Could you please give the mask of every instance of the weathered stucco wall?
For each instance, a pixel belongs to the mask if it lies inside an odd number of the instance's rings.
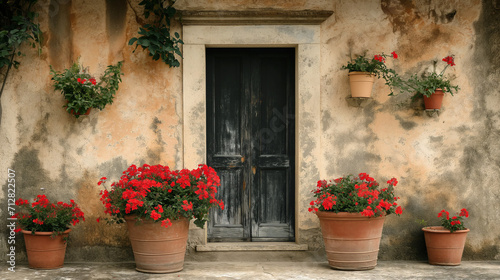
[[[299,10],[331,9],[336,13],[321,24],[320,120],[318,137],[320,141],[319,178],[329,179],[350,173],[366,172],[383,182],[393,176],[399,178],[398,193],[406,212],[401,217],[389,216],[386,220],[381,247],[380,259],[425,259],[425,244],[417,219],[425,219],[430,224],[438,224],[437,213],[444,208],[454,212],[466,207],[472,215],[466,222],[471,229],[463,259],[500,259],[500,225],[494,222],[499,218],[500,189],[495,181],[500,175],[500,151],[497,138],[500,133],[500,90],[500,54],[496,48],[500,43],[498,8],[490,1],[322,1],[178,0],[177,8],[189,10]],[[67,254],[68,260],[132,260],[131,250],[123,227],[98,224],[95,220],[102,212],[96,183],[103,175],[115,181],[124,169],[132,163],[166,164],[174,168],[183,168],[183,103],[182,68],[171,69],[161,62],[153,62],[146,53],[127,45],[143,21],[138,1],[54,1],[39,6],[40,20],[45,39],[40,57],[27,47],[19,69],[11,72],[1,99],[0,148],[0,175],[2,187],[0,206],[1,219],[6,222],[7,168],[16,170],[17,197],[32,198],[42,186],[49,196],[66,201],[74,197],[86,215],[86,221],[73,231]],[[388,89],[381,80],[376,82],[373,92],[373,103],[363,108],[349,107],[345,99],[349,94],[347,72],[339,69],[352,54],[359,54],[366,50],[371,54],[396,51],[400,56],[393,66],[401,73],[421,72],[430,66],[430,62],[453,54],[457,64],[451,72],[462,89],[456,97],[446,96],[440,115],[428,116],[420,101],[411,104],[408,95],[388,96]],[[63,95],[54,91],[50,80],[49,65],[60,71],[78,58],[98,77],[109,64],[124,60],[123,81],[113,103],[100,112],[95,110],[87,117],[76,119],[65,112]],[[314,250],[322,247],[318,220],[304,208],[311,199],[308,191],[302,191],[298,202],[301,219],[298,229],[300,240]],[[0,251],[6,252],[7,229],[0,229]],[[18,238],[18,260],[25,258],[22,240]],[[198,233],[190,243],[196,243],[203,239]],[[180,32],[181,26],[176,22],[174,29]]]

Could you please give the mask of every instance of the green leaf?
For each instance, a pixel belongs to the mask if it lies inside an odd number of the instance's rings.
[[[138,39],[135,37],[134,37],[130,39],[128,43],[128,45],[133,45]]]

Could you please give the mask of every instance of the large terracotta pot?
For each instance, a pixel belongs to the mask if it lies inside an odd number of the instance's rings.
[[[339,213],[319,211],[317,213],[319,218],[327,256],[330,267],[343,270],[364,270],[373,269],[377,264],[379,247],[385,216],[368,218],[358,213],[347,213],[343,212]]]
[[[435,91],[430,97],[428,97],[424,95],[424,101],[425,109],[441,109],[442,103],[442,102],[444,95],[443,90],[438,88]]]
[[[185,218],[172,221],[172,225],[167,228],[161,226],[161,223],[155,223],[151,220],[147,220],[137,223],[135,216],[126,216],[125,219],[127,223],[128,230],[136,264],[136,270],[149,273],[167,273],[181,271],[183,268],[189,229],[189,220]]]
[[[71,230],[70,228],[61,234],[56,236],[53,239],[51,236],[54,232],[35,232],[34,236],[30,231],[22,230],[24,237],[29,267],[36,269],[54,269],[63,267],[66,248],[66,240]]]
[[[360,97],[367,98],[371,97],[372,88],[375,80],[375,75],[371,74],[368,72],[349,72],[348,76],[350,81],[351,95],[353,97]]]
[[[423,228],[429,263],[435,265],[460,265],[467,234],[470,230],[469,229],[454,231],[453,233],[441,226],[432,226]]]

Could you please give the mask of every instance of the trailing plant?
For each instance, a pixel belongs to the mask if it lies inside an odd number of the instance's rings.
[[[441,218],[441,223],[443,227],[449,230],[453,233],[454,231],[466,229],[463,222],[463,218],[465,217],[469,218],[469,213],[467,209],[463,208],[460,213],[458,216],[454,216],[450,218],[449,212],[443,209],[438,215],[438,218]]]
[[[153,23],[144,25],[138,30],[139,37],[134,37],[130,39],[128,44],[131,45],[136,44],[134,51],[140,46],[141,46],[143,50],[147,49],[149,54],[153,60],[158,60],[160,59],[170,67],[177,67],[181,65],[175,55],[176,54],[182,58],[182,54],[179,45],[183,43],[178,32],[171,34],[171,19],[173,19],[176,13],[176,9],[172,6],[176,1],[158,0],[144,0],[138,4],[144,6],[144,15],[147,20],[152,13],[154,16]]]
[[[220,179],[214,169],[205,165],[201,165],[196,169],[170,170],[168,166],[156,165],[152,166],[146,164],[138,168],[133,164],[123,172],[120,181],[111,184],[111,190],[102,190],[100,198],[105,207],[105,212],[111,216],[107,221],[113,223],[123,223],[125,215],[136,215],[138,219],[147,219],[160,222],[162,226],[167,227],[171,226],[171,221],[184,217],[189,219],[194,218],[194,223],[202,229],[207,220],[208,212],[212,206],[219,206],[224,210],[224,203],[216,198],[217,188],[220,184]],[[98,186],[106,182],[107,178],[103,177],[98,183]]]
[[[310,202],[309,212],[326,211],[338,212],[360,213],[367,217],[387,215],[393,213],[398,215],[402,214],[403,210],[396,202],[399,198],[394,195],[394,188],[398,182],[396,178],[387,181],[388,187],[379,190],[379,185],[374,178],[365,173],[361,173],[356,177],[349,175],[345,177],[341,177],[329,182],[325,180],[318,180],[316,190],[313,191],[316,199]]]
[[[7,67],[3,77],[2,87],[0,90],[0,97],[3,91],[8,74],[12,66],[18,68],[20,62],[14,59],[16,55],[20,56],[24,54],[20,50],[21,45],[27,41],[34,48],[38,45],[38,51],[41,52],[40,44],[42,36],[39,24],[35,22],[38,16],[33,10],[34,5],[37,3],[37,0],[19,0],[15,1],[9,0],[0,0],[0,69]]]
[[[114,96],[119,87],[122,73],[121,69],[123,62],[121,61],[114,65],[109,65],[101,77],[99,82],[88,72],[88,68],[83,68],[78,62],[74,62],[72,66],[62,72],[55,71],[50,65],[50,73],[53,77],[54,85],[55,90],[60,90],[67,102],[64,106],[68,112],[77,118],[91,108],[95,108],[100,110],[104,109],[107,104],[112,104]]]
[[[56,203],[51,203],[45,195],[38,195],[36,199],[31,203],[27,200],[20,198],[14,203],[19,207],[19,211],[12,217],[17,219],[19,226],[15,231],[18,232],[22,230],[31,231],[33,235],[36,232],[53,232],[53,236],[60,235],[72,225],[74,226],[81,221],[85,221],[84,214],[77,205],[74,200],[70,200],[69,204],[60,201]]]
[[[391,57],[397,60],[398,56],[397,53],[393,51],[390,56],[383,53],[378,55],[375,55],[371,58],[366,57],[366,55],[360,55],[353,59],[353,58],[345,65],[341,68],[350,72],[367,72],[385,80],[385,84],[389,86],[391,93],[388,95],[393,95],[393,88],[397,85],[400,79],[395,70],[388,68],[385,63],[387,57]]]
[[[445,72],[449,66],[455,66],[454,59],[451,55],[446,57],[441,60],[447,63],[441,72],[438,75],[435,71],[436,71],[438,61],[433,61],[434,67],[434,71],[429,73],[425,73],[421,75],[413,74],[408,80],[398,79],[395,83],[397,87],[401,88],[401,92],[408,92],[413,94],[412,101],[422,96],[430,97],[437,89],[441,89],[444,93],[448,92],[453,96],[460,89],[458,85],[454,86],[451,83],[451,79],[444,76]]]

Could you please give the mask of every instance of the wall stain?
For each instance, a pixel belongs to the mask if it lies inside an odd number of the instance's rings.
[[[50,114],[49,113],[45,113],[44,117],[37,122],[34,132],[31,138],[32,142],[40,142],[47,143],[48,141],[48,131],[47,126],[49,119]]]
[[[53,13],[49,18],[49,35],[43,34],[48,37],[48,43],[49,59],[50,63],[55,69],[60,71],[69,66],[69,62],[74,61],[72,40],[73,34],[71,26],[72,22],[71,17],[71,11],[72,1],[66,1],[50,0],[50,7],[57,7],[57,13]]]

